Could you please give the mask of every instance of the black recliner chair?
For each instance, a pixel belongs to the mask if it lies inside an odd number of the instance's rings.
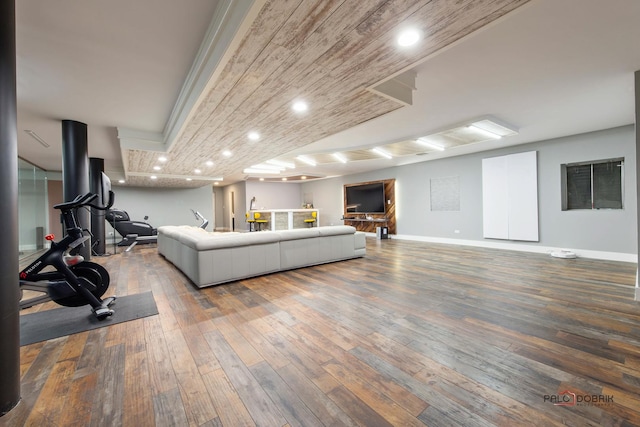
[[[146,222],[138,221],[132,221],[126,211],[118,209],[110,209],[105,216],[105,218],[109,223],[123,238],[118,244],[118,246],[130,246],[133,242],[144,243],[155,243],[157,240],[157,229]],[[144,220],[148,220],[148,216],[145,216]]]

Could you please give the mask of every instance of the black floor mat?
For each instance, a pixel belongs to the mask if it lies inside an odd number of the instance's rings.
[[[118,297],[111,307],[115,312],[112,316],[100,321],[93,314],[89,305],[78,307],[66,307],[28,314],[20,315],[20,345],[22,346],[34,343],[120,323],[157,314],[159,314],[151,291],[144,293]]]

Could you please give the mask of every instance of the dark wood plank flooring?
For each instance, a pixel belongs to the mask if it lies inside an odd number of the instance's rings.
[[[635,299],[635,264],[581,259],[565,260],[537,254],[393,240],[381,241],[368,238],[366,258],[290,271],[198,290],[153,248],[138,246],[131,252],[98,259],[112,273],[112,293],[123,295],[153,291],[160,315],[21,347],[22,402],[0,420],[6,426],[403,426],[421,425],[442,426],[640,426],[640,304]],[[50,303],[30,310],[57,308]],[[576,405],[554,405],[568,399]]]

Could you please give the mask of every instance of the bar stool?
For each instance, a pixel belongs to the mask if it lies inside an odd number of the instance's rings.
[[[253,216],[256,226],[257,224],[258,230],[259,231],[261,231],[261,228],[262,224],[267,224],[268,222],[268,220],[262,218],[260,212],[254,212]]]
[[[254,231],[254,228],[255,220],[251,214],[250,212],[247,212],[245,216],[246,216],[246,221],[249,225],[249,230],[250,232]]]
[[[309,228],[313,227],[317,219],[317,211],[313,211],[312,213],[311,211],[311,218],[308,218],[304,219],[305,224],[307,224]]]

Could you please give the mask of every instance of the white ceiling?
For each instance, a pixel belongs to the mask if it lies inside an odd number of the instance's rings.
[[[414,60],[417,77],[412,106],[403,107],[315,141],[306,141],[288,152],[267,150],[269,140],[261,141],[262,149],[250,144],[237,144],[233,154],[236,170],[223,174],[224,184],[243,178],[241,158],[264,161],[273,157],[291,157],[384,145],[419,137],[489,114],[519,129],[519,135],[492,142],[467,145],[428,155],[324,165],[313,168],[300,165],[291,174],[324,176],[341,175],[431,159],[615,127],[634,122],[633,72],[640,69],[640,2],[636,0],[617,0],[613,3],[602,0],[533,0],[446,48]],[[61,170],[61,119],[72,119],[89,124],[89,156],[105,158],[105,168],[113,180],[125,175],[117,129],[129,129],[158,134],[163,134],[211,21],[223,1],[195,0],[176,2],[171,0],[101,1],[97,0],[44,2],[33,0],[21,0],[17,2],[18,139],[20,157],[50,171]],[[259,14],[249,12],[234,42],[239,43]],[[24,132],[32,129],[52,146],[46,149]],[[251,10],[261,10],[263,2],[256,2]]]

